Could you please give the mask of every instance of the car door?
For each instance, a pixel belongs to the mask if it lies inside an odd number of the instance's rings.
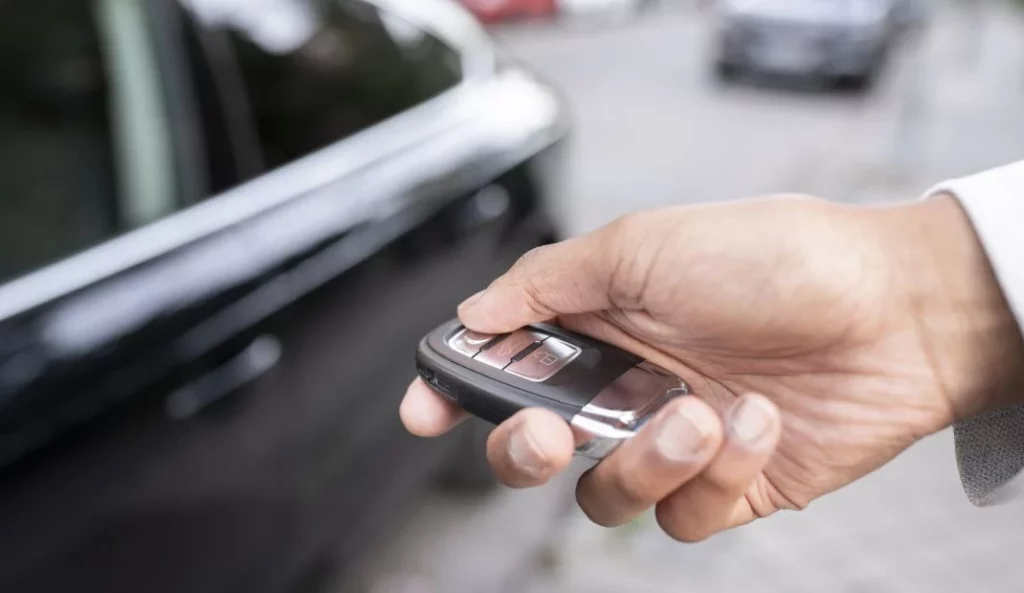
[[[550,239],[552,231],[536,189],[534,161],[556,127],[545,90],[514,75],[499,77],[490,55],[490,45],[467,16],[446,3],[309,3],[325,8],[317,28],[310,28],[305,45],[292,40],[290,52],[261,45],[261,18],[302,20],[305,14],[246,12],[203,29],[205,47],[219,48],[235,72],[217,78],[238,80],[245,100],[266,167],[287,181],[274,184],[290,190],[288,202],[260,216],[256,244],[270,243],[281,264],[249,301],[223,316],[226,326],[255,325],[279,338],[284,354],[280,367],[265,382],[267,397],[246,395],[247,411],[275,432],[265,449],[277,465],[275,484],[306,484],[310,488],[285,490],[304,512],[302,539],[287,547],[296,563],[331,562],[366,549],[370,540],[386,534],[385,524],[419,496],[418,488],[444,461],[457,439],[428,444],[404,433],[394,412],[412,374],[411,355],[420,337],[454,313],[455,305],[509,266],[524,251]],[[202,22],[204,13],[194,9],[190,18]],[[287,402],[274,394],[289,393]]]
[[[64,10],[40,0],[5,22],[24,46],[5,65],[21,77],[6,105],[3,148],[10,159],[5,241],[5,283],[0,286],[0,490],[0,589],[23,591],[312,591],[343,574],[350,559],[445,458],[454,441],[422,444],[401,432],[395,413],[418,338],[524,251],[553,234],[535,191],[541,155],[561,134],[551,95],[520,73],[496,71],[485,40],[464,14],[439,3],[219,3],[103,0]],[[26,47],[39,48],[39,57],[60,63],[25,61]]]

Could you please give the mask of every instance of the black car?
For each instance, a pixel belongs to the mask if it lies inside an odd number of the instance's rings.
[[[563,128],[558,102],[548,88],[503,60],[467,12],[441,0],[32,0],[0,4],[0,550],[0,592],[19,592],[308,592],[332,590],[442,475],[467,485],[479,479],[479,434],[471,426],[437,442],[414,439],[401,429],[396,408],[411,377],[416,341],[528,249],[559,239],[544,202]]]

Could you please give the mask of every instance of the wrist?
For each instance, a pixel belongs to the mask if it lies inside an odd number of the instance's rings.
[[[954,196],[940,195],[924,201],[875,210],[872,215],[883,235],[882,241],[892,265],[895,303],[906,319],[913,324],[940,391],[947,400],[955,420],[962,420],[990,409],[1024,401],[1024,340],[1019,326],[1004,296],[970,220]]]

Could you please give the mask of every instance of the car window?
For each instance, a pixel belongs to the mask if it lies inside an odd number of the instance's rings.
[[[278,167],[349,136],[423,102],[456,85],[462,79],[461,56],[440,39],[392,14],[385,14],[371,4],[357,0],[180,0],[193,27],[200,28],[199,43],[190,44],[191,55],[203,54],[205,59],[229,60],[238,74],[239,90],[230,87],[231,75],[215,79],[227,117],[249,116],[261,151],[260,159],[265,169]],[[199,88],[198,99],[209,101],[218,94]],[[224,101],[225,93],[234,95],[234,100]],[[193,58],[190,62],[197,67],[203,62]],[[197,72],[198,85],[203,85],[203,77]]]
[[[0,281],[9,279],[166,215],[177,207],[176,185],[165,113],[147,36],[142,0],[101,0],[89,1],[34,0],[0,3],[0,158]]]

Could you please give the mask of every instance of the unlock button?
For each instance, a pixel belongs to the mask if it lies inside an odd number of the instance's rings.
[[[582,352],[579,348],[552,337],[546,340],[537,348],[524,357],[511,363],[505,370],[514,375],[531,381],[542,382],[549,379],[566,366]]]
[[[475,359],[488,365],[499,369],[503,369],[519,356],[545,340],[547,336],[538,332],[527,330],[518,330],[506,336],[492,345],[489,345],[478,354]]]

